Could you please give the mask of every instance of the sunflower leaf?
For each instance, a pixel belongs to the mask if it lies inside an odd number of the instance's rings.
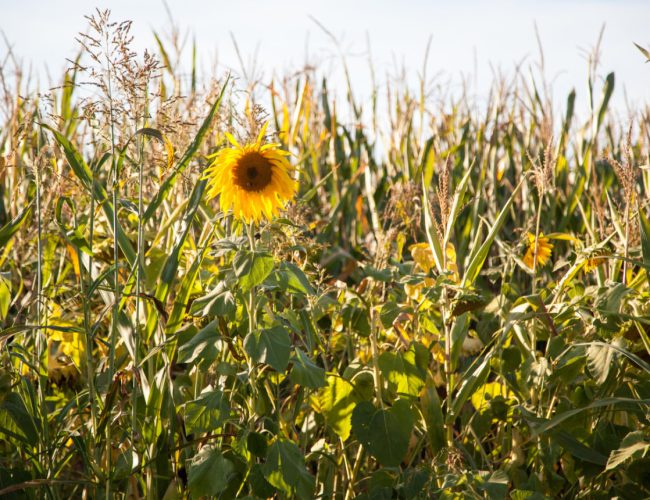
[[[264,281],[270,274],[274,267],[273,257],[269,254],[265,252],[253,251],[241,251],[235,256],[234,263],[235,273],[242,291],[245,292]]]

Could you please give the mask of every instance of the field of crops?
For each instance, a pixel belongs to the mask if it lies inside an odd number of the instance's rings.
[[[352,86],[336,97],[318,68],[308,68],[280,79],[252,82],[226,74],[198,75],[195,58],[180,57],[178,40],[159,38],[151,53],[135,54],[130,47],[130,24],[96,12],[71,70],[38,93],[9,52],[0,62],[0,498],[321,498],[326,499],[499,498],[646,498],[650,496],[650,108],[636,109],[623,116],[609,109],[616,79],[590,60],[582,96],[572,92],[555,107],[545,80],[521,74],[494,81],[488,101],[479,105],[466,95],[452,96],[423,79],[418,89],[395,80],[362,102]],[[574,115],[577,100],[589,103],[587,116]],[[650,54],[639,47],[639,68]]]

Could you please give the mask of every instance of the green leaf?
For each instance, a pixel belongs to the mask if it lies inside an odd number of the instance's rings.
[[[634,42],[633,41],[634,44],[637,48],[644,56],[646,58],[646,62],[650,62],[650,51],[649,51],[638,44]]]
[[[566,420],[585,411],[603,407],[625,404],[626,405],[645,406],[650,405],[650,399],[639,399],[616,397],[610,397],[595,401],[583,407],[564,411],[555,415],[551,420],[543,420],[541,425],[531,426],[533,437],[541,435],[553,429]]]
[[[635,431],[630,433],[622,440],[621,445],[618,449],[611,452],[606,465],[606,470],[613,470],[629,459],[635,457],[645,456],[648,451],[650,451],[650,442],[646,441],[645,437],[642,431]]]
[[[165,302],[177,273],[180,258],[180,254],[185,243],[191,224],[198,209],[206,186],[206,181],[203,180],[196,183],[185,208],[185,211],[175,237],[172,250],[164,265],[160,279],[160,284],[156,291],[156,296],[160,301]]]
[[[204,446],[194,457],[190,463],[188,472],[189,482],[189,488],[194,498],[205,496],[217,495],[226,489],[234,472],[234,467],[232,463],[222,455],[220,451],[211,446]]]
[[[643,261],[646,265],[650,265],[650,221],[646,216],[643,209],[640,208],[638,213],[639,215],[639,222],[641,241],[642,253]]]
[[[86,163],[81,155],[71,142],[59,132],[48,126],[42,123],[43,128],[50,131],[54,136],[59,145],[62,147],[68,163],[77,177],[86,187],[91,192],[93,196],[102,207],[107,221],[111,229],[117,236],[119,246],[131,266],[136,262],[136,253],[131,242],[124,232],[119,222],[116,227],[113,227],[114,217],[114,210],[117,210],[108,198],[108,194],[104,186],[102,185],[94,178],[93,173]]]
[[[610,368],[613,358],[614,350],[607,344],[602,345],[598,344],[593,344],[588,347],[586,352],[589,370],[598,385],[604,384],[609,374]]]
[[[272,498],[277,493],[277,489],[272,486],[266,479],[262,471],[262,465],[257,463],[252,466],[248,481],[251,486],[253,494],[260,498]],[[249,497],[245,497],[251,500],[257,500]]]
[[[237,278],[242,291],[246,292],[255,286],[263,282],[273,270],[274,264],[273,257],[269,254],[265,252],[243,250],[237,253],[234,259],[235,274]]]
[[[178,362],[183,363],[198,363],[203,361],[212,362],[217,358],[219,351],[217,343],[221,337],[217,330],[218,320],[213,320],[195,334],[191,336],[190,340],[180,346],[178,352]],[[190,333],[197,329],[192,325],[184,330]]]
[[[568,432],[561,430],[553,432],[552,436],[553,440],[574,456],[584,461],[603,466],[607,463],[607,457],[594,449],[587,446],[578,440]]]
[[[435,455],[446,446],[444,431],[444,423],[441,404],[434,382],[430,380],[420,398],[420,407],[424,420],[432,449]]]
[[[10,241],[14,234],[17,232],[27,219],[31,212],[32,207],[30,203],[20,214],[19,214],[11,221],[6,224],[0,228],[0,248],[4,248],[6,244]]]
[[[432,250],[436,267],[439,273],[445,273],[443,251],[439,236],[437,228],[435,226],[433,217],[431,212],[431,208],[427,192],[427,186],[423,184],[422,188],[423,190],[423,207],[427,239]]]
[[[424,385],[429,356],[428,350],[418,343],[412,343],[407,352],[392,352],[388,351],[381,354],[378,361],[380,369],[383,375],[390,383],[394,385],[397,393],[417,396]]]
[[[265,363],[269,365],[279,372],[283,372],[287,367],[289,361],[291,349],[291,339],[287,331],[284,327],[278,325],[271,328],[256,331],[248,334],[244,340],[244,348],[254,361],[261,363]]]
[[[4,398],[0,404],[0,411],[6,411],[30,444],[35,445],[38,443],[38,433],[36,425],[32,416],[28,410],[22,397],[17,393],[11,392]]]
[[[475,281],[479,274],[488,255],[490,249],[495,238],[505,221],[515,198],[521,188],[523,180],[517,186],[507,201],[502,208],[488,234],[479,247],[474,247],[471,252],[469,258],[469,264],[465,272],[462,282],[463,287],[470,285]]]
[[[461,352],[463,344],[467,336],[469,329],[470,318],[468,313],[464,313],[456,318],[451,331],[451,364],[452,370],[456,370],[458,364],[458,360]]]
[[[325,374],[325,370],[317,365],[299,348],[295,348],[295,355],[290,359],[293,365],[289,376],[292,383],[313,389],[317,389],[326,386]]]
[[[236,304],[234,296],[231,291],[227,288],[225,282],[219,282],[217,286],[210,292],[202,297],[194,300],[190,309],[190,315],[199,317],[214,316],[222,316],[231,317],[236,311]]]
[[[380,311],[380,319],[383,326],[387,329],[392,327],[393,323],[397,317],[405,310],[397,302],[393,300],[388,300],[382,307]]]
[[[445,229],[444,242],[450,242],[452,234],[452,231],[456,224],[456,219],[462,207],[465,194],[470,176],[473,170],[470,166],[467,170],[454,192],[451,208],[448,215],[447,221],[447,225]]]
[[[462,382],[458,391],[453,401],[451,409],[447,416],[447,422],[452,421],[459,413],[466,401],[473,395],[477,388],[483,385],[489,373],[490,367],[490,360],[494,351],[493,349],[482,361],[481,363],[474,367],[470,367],[467,371],[461,378]]]
[[[612,95],[614,89],[615,83],[615,74],[612,72],[607,75],[602,91],[601,102],[598,113],[597,120],[596,128],[595,132],[594,137],[596,136],[604,119],[610,99]]]
[[[303,271],[295,265],[291,263],[282,262],[279,268],[274,274],[273,278],[277,287],[284,292],[291,293],[309,295],[313,295],[315,292],[309,281]]]
[[[393,467],[398,466],[402,461],[408,449],[409,442],[415,419],[409,404],[406,400],[398,399],[389,410],[376,409],[370,402],[361,402],[355,407],[352,417],[352,429],[354,434],[367,450],[372,455],[384,466]]]
[[[268,449],[268,444],[266,439],[264,435],[260,433],[251,431],[247,433],[246,440],[247,448],[250,452],[259,457],[265,456]]]
[[[11,282],[7,279],[4,276],[0,275],[0,320],[4,320],[6,317],[12,300],[11,293]]]
[[[268,449],[265,463],[262,467],[262,471],[267,481],[272,485],[290,495],[294,495],[298,498],[313,498],[315,483],[315,479],[306,469],[304,455],[295,443],[282,439],[277,439]]]
[[[339,376],[332,375],[327,377],[327,386],[319,392],[318,400],[320,408],[326,422],[343,441],[347,440],[350,434],[352,413],[359,399],[354,390],[354,385],[347,380]]]
[[[228,400],[220,390],[213,390],[211,386],[207,386],[196,400],[188,402],[185,407],[185,422],[188,433],[196,433],[211,432],[220,427],[228,416],[230,411]]]

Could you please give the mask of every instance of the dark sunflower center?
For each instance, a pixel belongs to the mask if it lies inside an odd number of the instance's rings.
[[[272,166],[270,161],[258,152],[249,152],[240,158],[234,169],[234,181],[237,186],[247,191],[260,191],[270,184],[272,176]]]

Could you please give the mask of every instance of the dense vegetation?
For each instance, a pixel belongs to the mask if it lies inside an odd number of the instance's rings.
[[[195,46],[190,62],[181,58],[180,37],[156,38],[157,56],[132,54],[128,23],[111,23],[107,13],[96,13],[79,57],[58,87],[43,95],[33,91],[10,53],[2,61],[2,115],[0,127],[0,495],[8,498],[201,498],[548,498],[643,498],[650,495],[650,311],[649,110],[644,107],[622,121],[608,110],[616,79],[590,64],[587,95],[569,94],[561,114],[554,113],[546,82],[525,75],[494,83],[488,102],[479,107],[467,96],[450,96],[423,78],[419,90],[394,82],[367,102],[357,101],[351,87],[344,99],[335,100],[318,68],[308,68],[282,80],[254,82],[225,75],[197,75]],[[228,146],[226,132],[242,143],[253,142],[268,121],[267,138],[291,153],[300,191],[281,217],[247,225],[207,197],[204,173],[214,153]],[[589,102],[590,115],[580,120],[573,114],[576,101]]]

